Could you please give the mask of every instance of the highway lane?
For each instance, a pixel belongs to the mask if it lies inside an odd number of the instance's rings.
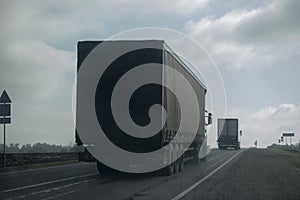
[[[225,165],[229,165],[239,158],[243,150],[230,150],[224,151],[214,150],[209,154],[206,162],[201,162],[198,166],[188,162],[185,166],[184,171],[170,177],[162,176],[155,174],[131,175],[120,175],[110,176],[98,175],[95,164],[93,163],[81,163],[33,170],[0,174],[1,184],[0,182],[1,199],[92,199],[169,199],[177,197],[189,187],[198,181],[213,175],[215,170]]]
[[[0,173],[0,179],[3,181],[0,181],[0,190],[6,190],[10,189],[15,188],[25,187],[29,185],[40,184],[46,182],[51,182],[69,178],[74,177],[84,176],[93,174],[95,175],[97,171],[95,164],[87,163],[76,163],[72,164],[56,166],[41,168],[10,172],[4,173]]]

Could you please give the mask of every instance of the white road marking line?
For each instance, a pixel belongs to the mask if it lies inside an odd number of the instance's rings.
[[[204,171],[206,171],[210,169],[221,162],[225,160],[225,158],[221,160],[220,160],[213,164],[207,167]]]
[[[35,184],[27,186],[17,188],[9,189],[2,191],[4,193],[16,191],[26,189],[35,187],[42,186],[55,183],[71,180],[72,180],[85,177],[92,176],[97,174],[99,173],[90,173],[92,174],[81,175],[83,176],[78,176],[62,179],[51,181]]]
[[[18,196],[7,199],[5,200],[11,200],[23,198],[27,198],[28,196],[32,196],[37,195],[43,193],[47,193],[60,190],[60,189],[69,187],[73,186],[77,183],[87,183],[91,181],[96,180],[96,178],[90,178],[92,179],[88,179],[84,181],[81,181],[73,183],[58,187],[51,188],[30,193],[20,196]],[[77,189],[76,191],[83,190],[81,189]],[[52,197],[55,198],[57,197],[51,196],[53,197],[49,196],[52,198]],[[64,194],[66,193],[61,193]]]
[[[42,199],[43,200],[47,200],[56,198],[61,197],[61,196],[70,194],[78,191],[83,190],[81,189],[79,190],[74,190],[59,194],[52,196]]]
[[[215,156],[210,159],[207,160],[208,162],[214,160],[219,157],[225,154],[226,153],[222,153],[220,154]]]
[[[179,194],[172,198],[172,200],[178,200],[180,199],[190,192],[203,182],[208,179],[208,178],[214,174],[227,164],[236,157],[236,156],[245,151],[246,150],[241,150],[243,151],[240,151],[235,154],[228,160],[217,168],[203,178],[198,181],[185,190]]]
[[[194,159],[193,157],[185,157],[184,160],[184,162]],[[206,161],[209,161],[213,160],[217,157],[219,157],[219,156],[224,154],[223,152],[222,154],[214,156],[215,157],[211,157],[213,158]],[[209,154],[208,153],[208,155],[209,155]]]

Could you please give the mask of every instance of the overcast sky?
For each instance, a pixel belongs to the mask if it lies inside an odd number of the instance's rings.
[[[224,81],[227,97],[227,117],[239,117],[243,133],[242,146],[252,146],[256,139],[260,147],[265,147],[276,141],[284,131],[296,132],[296,137],[292,140],[297,143],[300,138],[300,68],[299,64],[300,60],[300,0],[266,0],[240,1],[230,0],[226,1],[208,0],[154,0],[150,1],[136,0],[118,0],[82,1],[78,0],[62,1],[55,0],[43,1],[20,1],[6,0],[0,2],[0,23],[1,27],[0,48],[0,93],[5,88],[13,101],[13,114],[12,125],[8,125],[7,143],[30,143],[43,142],[59,144],[67,144],[74,143],[74,126],[72,114],[72,93],[75,75],[76,59],[76,45],[78,40],[93,39],[104,39],[125,30],[143,27],[160,27],[173,29],[184,33],[192,37],[205,47],[219,68]],[[3,138],[1,130],[1,144]]]

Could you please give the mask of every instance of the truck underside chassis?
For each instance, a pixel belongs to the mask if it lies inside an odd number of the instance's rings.
[[[163,156],[152,158],[147,158],[147,162],[157,162],[155,163],[162,162],[166,167],[162,168],[164,169],[159,170],[161,174],[166,175],[171,175],[175,173],[179,172],[183,170],[185,161],[190,161],[197,165],[201,161],[206,161],[207,151],[207,136],[199,138],[198,134],[188,149],[184,149],[184,144],[180,142],[174,145],[170,144],[170,148],[167,148],[167,144],[172,140],[175,135],[173,135],[168,137],[164,136],[165,146],[164,148],[165,152]],[[107,166],[99,161],[90,154],[88,150],[85,147],[83,152],[79,153],[79,161],[86,162],[97,162],[97,166],[99,173],[104,174],[109,174],[118,172],[118,171]],[[79,138],[77,136],[77,143],[83,145]]]
[[[180,145],[170,145],[170,148],[165,148],[165,153],[163,157],[164,158],[148,158],[149,163],[152,162],[163,162],[163,164],[167,166],[159,170],[159,173],[163,175],[170,175],[174,174],[183,170],[185,161],[191,161],[191,159],[193,163],[198,164],[200,160],[201,161],[205,161],[206,157],[206,153],[205,156],[202,151],[201,153],[201,149],[200,145],[194,144],[193,144],[183,153],[184,150],[182,145],[178,144]],[[97,160],[85,149],[85,151],[79,154],[79,161],[90,162],[97,162],[97,166],[99,173],[104,174],[114,174],[120,172],[108,166]],[[175,160],[174,163],[170,161]],[[180,156],[178,155],[183,154]],[[207,148],[202,148],[205,149]]]
[[[223,150],[229,148],[233,148],[237,150],[240,149],[240,143],[236,143],[238,144],[218,144],[218,148],[221,150]]]
[[[188,149],[184,149],[182,144],[170,145],[168,149],[168,147],[164,147],[165,152],[163,156],[164,157],[159,156],[157,157],[147,158],[147,162],[152,163],[150,164],[161,162],[166,166],[158,171],[160,174],[169,176],[170,175],[174,174],[183,170],[184,166],[184,162],[189,160],[198,165],[199,161],[206,161],[207,150],[207,146],[206,139],[202,142],[203,147],[198,143],[192,143],[190,147]],[[99,173],[104,174],[108,174],[117,173],[118,171],[109,167],[93,158],[88,152],[84,153],[90,155],[86,157],[82,156],[83,158],[87,158],[90,160],[81,160],[83,161],[87,161],[92,162],[96,160]]]

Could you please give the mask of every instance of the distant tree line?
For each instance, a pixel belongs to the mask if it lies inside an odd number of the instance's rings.
[[[273,144],[267,147],[268,148],[277,148],[292,149],[300,149],[300,143],[292,144],[288,145],[282,144],[284,145],[280,144],[277,144],[273,143]]]
[[[66,146],[60,145],[51,144],[43,143],[29,144],[21,145],[17,143],[12,143],[8,145],[6,145],[6,152],[9,153],[58,153],[79,152],[83,150],[82,147],[78,147],[77,145],[70,145]],[[0,144],[0,153],[3,153],[4,145],[2,144]]]

